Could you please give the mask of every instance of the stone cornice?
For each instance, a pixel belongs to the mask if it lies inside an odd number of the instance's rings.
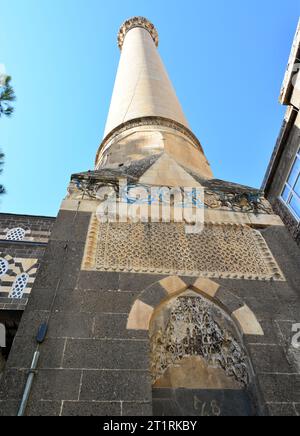
[[[147,126],[159,126],[170,128],[183,134],[193,143],[196,148],[197,148],[204,154],[203,149],[197,137],[193,133],[193,132],[183,125],[173,120],[167,118],[155,116],[151,116],[147,117],[143,117],[130,120],[118,126],[114,129],[105,137],[100,146],[97,153],[96,158],[96,165],[97,165],[101,152],[105,145],[114,138],[128,130],[136,127]]]
[[[159,43],[159,38],[158,33],[155,27],[150,21],[143,17],[134,17],[125,21],[121,27],[118,36],[118,45],[121,51],[123,46],[126,34],[132,29],[137,27],[141,27],[149,32],[157,48]]]

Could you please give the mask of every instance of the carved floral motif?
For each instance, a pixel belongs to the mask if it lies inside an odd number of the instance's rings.
[[[261,193],[250,193],[252,192],[244,193],[246,192],[241,193],[206,190],[205,193],[205,201],[204,199],[205,206],[212,209],[227,210],[236,212],[273,214],[272,208],[269,202],[265,199]]]
[[[221,190],[204,188],[205,193],[204,200],[204,206],[208,209],[212,209],[237,212],[274,215],[273,209],[270,204],[260,192],[225,192]],[[111,169],[111,174],[104,177],[99,176],[99,180],[93,180],[87,179],[77,180],[73,179],[68,188],[68,194],[74,198],[72,199],[82,199],[84,194],[89,199],[97,199],[97,193],[100,188],[106,187],[111,190],[112,193],[115,193],[117,198],[119,197],[119,179],[127,179],[127,185],[128,189],[141,187],[149,190],[149,186],[139,184],[135,178],[129,177],[124,171],[124,175],[120,170],[118,174],[116,174]]]
[[[211,366],[215,368],[220,368],[225,371],[226,375],[233,378],[242,386],[247,386],[249,382],[249,375],[247,361],[247,357],[240,345],[230,332],[220,327],[214,319],[210,305],[204,299],[195,297],[179,297],[174,303],[165,330],[161,329],[154,334],[151,339],[151,349],[152,365],[151,369],[153,384],[161,377],[169,367],[178,364],[183,358],[193,356],[200,356]]]

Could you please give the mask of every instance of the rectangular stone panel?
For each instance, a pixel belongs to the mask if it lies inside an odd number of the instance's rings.
[[[194,234],[186,234],[184,223],[114,223],[102,224],[93,216],[90,227],[82,266],[82,270],[128,272],[187,276],[258,280],[284,280],[282,273],[265,241],[260,232],[244,225],[205,225],[202,232]]]

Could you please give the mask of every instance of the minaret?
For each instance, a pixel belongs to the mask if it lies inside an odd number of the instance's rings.
[[[209,179],[213,176],[200,143],[191,130],[159,54],[157,49],[159,40],[157,30],[147,19],[140,17],[135,17],[128,20],[121,26],[118,36],[118,44],[121,51],[121,57],[103,140],[98,151],[96,161],[96,169],[123,165],[130,162],[165,153],[180,165],[191,170],[205,179]]]
[[[121,28],[118,39],[122,54],[104,137],[96,159],[96,169],[72,175],[67,197],[63,201],[37,274],[30,297],[0,383],[0,416],[7,414],[81,416],[217,416],[249,416],[283,410],[291,411],[299,401],[299,370],[289,360],[294,351],[290,346],[292,329],[299,316],[299,255],[281,221],[259,190],[213,178],[199,141],[191,131],[158,53],[158,35],[153,25],[143,18],[131,18]],[[292,321],[283,326],[289,340],[287,354],[283,353],[281,325],[283,319]],[[15,310],[27,302],[15,299]],[[32,369],[33,355],[38,365]]]

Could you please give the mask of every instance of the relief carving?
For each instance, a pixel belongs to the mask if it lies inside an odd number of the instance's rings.
[[[115,223],[101,224],[95,216],[91,221],[82,268],[86,270],[130,272],[198,277],[241,279],[256,280],[285,280],[265,241],[259,232],[247,226],[241,225],[218,225],[206,224],[203,231],[198,234],[186,234],[184,223]]]
[[[204,202],[206,207],[212,209],[226,210],[235,212],[239,212],[261,214],[272,214],[274,213],[270,204],[263,196],[262,194],[256,193],[243,193],[225,192],[214,190],[205,190],[205,200]]]
[[[118,45],[120,49],[122,49],[124,42],[126,34],[132,29],[136,27],[141,27],[148,31],[153,39],[154,43],[158,48],[159,38],[158,33],[155,27],[150,21],[143,17],[134,17],[130,19],[125,21],[121,27],[118,36]]]
[[[200,297],[184,296],[176,299],[172,304],[168,321],[154,333],[151,338],[151,354],[152,362],[151,371],[153,384],[155,384],[164,374],[168,368],[180,363],[184,359],[188,357],[197,356],[202,357],[210,367],[222,369],[225,373],[227,377],[238,383],[241,388],[245,387],[249,384],[250,378],[248,368],[248,360],[247,356],[238,342],[233,335],[231,331],[220,325],[215,321],[212,305]]]

